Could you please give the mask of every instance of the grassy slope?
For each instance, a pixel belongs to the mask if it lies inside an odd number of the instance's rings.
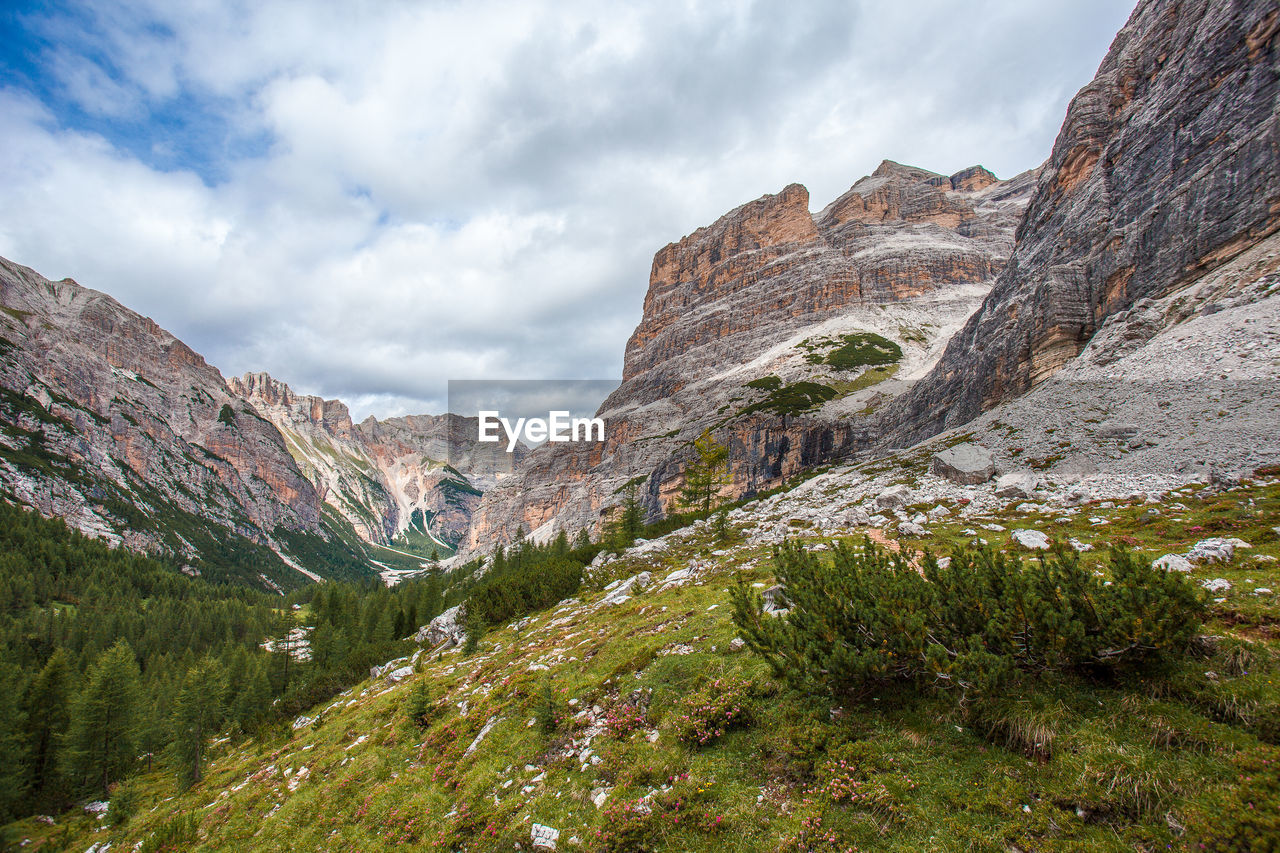
[[[1278,735],[1280,595],[1253,593],[1257,587],[1280,589],[1280,564],[1256,558],[1280,556],[1280,485],[1273,481],[1222,494],[1182,496],[1186,508],[1147,518],[1142,506],[1091,507],[1063,522],[1011,510],[989,520],[1100,544],[1127,535],[1152,555],[1179,551],[1208,535],[1237,536],[1254,544],[1230,565],[1196,568],[1196,579],[1227,578],[1233,585],[1214,606],[1209,632],[1226,638],[1208,658],[1194,659],[1167,680],[1108,686],[1063,682],[1043,685],[986,726],[942,699],[851,704],[779,691],[758,659],[728,650],[733,633],[725,589],[734,574],[759,583],[772,582],[767,548],[741,545],[717,555],[703,534],[674,544],[668,552],[611,563],[581,594],[586,604],[555,609],[486,636],[481,652],[466,659],[455,651],[429,660],[403,685],[368,682],[324,709],[317,722],[269,742],[221,743],[207,780],[175,798],[171,780],[158,774],[145,779],[139,812],[122,830],[95,829],[99,821],[73,813],[51,828],[30,820],[14,828],[34,849],[83,850],[98,840],[126,850],[179,812],[197,815],[201,842],[192,849],[317,850],[437,849],[512,850],[536,821],[561,829],[559,849],[752,850],[796,849],[977,850],[1132,850],[1183,846],[1180,828],[1213,818],[1214,796],[1239,784],[1232,757]],[[713,678],[743,694],[751,722],[700,748],[678,741],[686,699],[705,696]],[[658,578],[693,561],[708,568],[692,585],[641,594],[617,606],[595,606],[605,582],[645,569]],[[589,720],[572,715],[597,705],[606,713],[637,691],[650,698],[646,723],[623,738],[601,733],[580,753]],[[438,697],[434,722],[423,732],[404,724],[399,708],[416,682],[428,682]],[[557,733],[530,724],[547,678],[569,714]],[[986,520],[942,524],[936,546]],[[652,815],[624,808],[652,791]],[[473,755],[466,748],[489,720],[497,720]],[[992,543],[1006,544],[1008,533],[980,530]],[[589,798],[604,787],[610,790],[600,809]],[[648,839],[626,847],[623,830]]]

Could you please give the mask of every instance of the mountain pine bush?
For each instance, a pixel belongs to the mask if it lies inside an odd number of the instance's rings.
[[[955,554],[945,569],[927,554],[918,572],[903,553],[889,552],[867,540],[861,550],[836,544],[831,567],[796,543],[786,543],[775,552],[776,573],[792,609],[781,619],[764,614],[760,595],[741,583],[732,591],[734,620],[751,650],[763,656],[779,678],[801,688],[865,696],[886,686],[983,694],[994,691],[1021,673],[1072,671],[1084,674],[1151,667],[1189,647],[1205,616],[1201,594],[1186,577],[1161,570],[1120,549],[1110,554],[1110,582],[1082,567],[1074,553],[1060,552],[1032,563],[987,549],[966,549]]]

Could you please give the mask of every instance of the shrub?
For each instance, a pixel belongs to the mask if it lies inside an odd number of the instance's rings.
[[[692,746],[704,746],[723,736],[730,729],[747,725],[750,721],[748,689],[745,685],[722,678],[710,681],[701,689],[684,700],[674,720],[677,740]]]
[[[862,694],[883,686],[982,693],[995,690],[1019,672],[1146,670],[1188,647],[1204,617],[1203,597],[1187,578],[1159,570],[1123,551],[1112,551],[1110,585],[1081,567],[1075,554],[1062,552],[1031,565],[988,549],[958,551],[945,569],[928,555],[918,573],[905,554],[889,552],[866,539],[862,552],[837,543],[830,568],[794,541],[775,551],[776,574],[792,607],[783,619],[764,615],[760,595],[740,582],[732,593],[735,623],[751,649],[765,658],[777,676],[804,690],[816,686],[834,692]]]

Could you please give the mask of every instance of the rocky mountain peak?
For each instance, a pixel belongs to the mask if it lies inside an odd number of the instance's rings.
[[[232,393],[245,398],[270,417],[269,412],[276,409],[287,410],[287,420],[302,419],[326,431],[342,437],[350,437],[353,427],[348,407],[341,400],[326,400],[316,395],[296,395],[289,385],[264,372],[249,372],[240,377],[231,377],[226,384]]]

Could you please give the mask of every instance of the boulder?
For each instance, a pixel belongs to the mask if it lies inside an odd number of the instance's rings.
[[[531,840],[534,849],[555,850],[560,831],[552,827],[536,823],[533,823],[531,830]]]
[[[930,459],[930,472],[961,485],[970,485],[979,484],[991,479],[995,472],[994,462],[990,450],[968,441],[934,454]]]
[[[1183,572],[1183,573],[1190,572],[1192,568],[1192,564],[1188,559],[1181,555],[1173,554],[1167,554],[1160,557],[1153,562],[1154,567],[1168,571]]]
[[[889,509],[906,505],[910,500],[911,491],[908,486],[899,484],[885,490],[875,497],[875,505],[882,509]]]
[[[762,595],[764,613],[774,615],[782,615],[789,611],[791,603],[785,595],[782,585],[778,584],[766,589]]]
[[[1032,497],[1040,482],[1039,476],[1032,471],[1024,469],[1007,473],[998,478],[995,485],[995,494],[999,497],[1013,499],[1024,499]]]
[[[927,535],[926,529],[919,524],[909,521],[898,524],[898,530],[901,535],[908,536],[915,538],[921,538]]]
[[[1222,563],[1229,562],[1233,559],[1236,547],[1230,540],[1218,537],[1197,541],[1186,554],[1186,559],[1192,563]]]
[[[845,525],[850,527],[855,526],[866,526],[870,524],[870,517],[867,511],[859,507],[855,507],[847,512],[845,516]]]
[[[412,666],[404,666],[391,671],[386,674],[386,680],[393,683],[397,683],[412,675],[414,670]]]
[[[465,639],[466,633],[462,623],[464,615],[463,605],[456,605],[435,617],[431,622],[419,629],[414,638],[417,643],[433,647],[443,644],[451,646],[461,644]]]
[[[1043,533],[1039,531],[1031,529],[1016,529],[1011,532],[1011,537],[1023,547],[1034,550],[1046,550],[1050,548],[1048,537]]]
[[[652,577],[650,572],[645,571],[619,582],[615,582],[611,584],[602,602],[606,604],[619,604],[629,599],[633,594],[641,592],[650,585]]]
[[[1230,590],[1231,586],[1230,582],[1222,578],[1214,578],[1216,579],[1206,580],[1201,583],[1203,588],[1210,592],[1221,592]]]

